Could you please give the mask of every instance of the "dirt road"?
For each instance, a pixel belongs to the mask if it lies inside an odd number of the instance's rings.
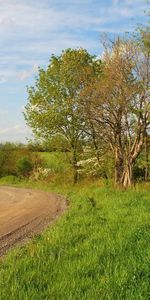
[[[64,198],[58,195],[51,193],[37,190],[17,188],[7,187],[0,187],[0,256],[6,253],[9,248],[21,242],[23,242],[27,239],[33,236],[34,234],[39,233],[51,222],[60,215],[62,214],[66,207],[66,202]]]

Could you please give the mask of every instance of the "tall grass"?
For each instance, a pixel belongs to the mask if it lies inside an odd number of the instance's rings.
[[[66,196],[69,201],[69,207],[65,213],[53,226],[48,228],[43,234],[36,237],[25,246],[19,247],[11,251],[4,259],[0,261],[0,300],[10,299],[17,300],[31,299],[33,300],[70,299],[74,300],[83,299],[93,300],[102,299],[150,299],[150,220],[150,200],[149,191],[129,190],[131,191],[117,191],[110,187],[100,187],[98,183],[85,185],[81,184],[75,187],[47,185],[43,186],[46,190],[54,190]]]

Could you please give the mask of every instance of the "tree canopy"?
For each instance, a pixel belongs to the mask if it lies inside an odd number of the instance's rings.
[[[100,137],[103,136],[107,144],[112,150],[115,161],[115,174],[116,182],[124,185],[125,186],[132,185],[133,167],[137,157],[140,153],[149,127],[150,99],[150,94],[149,90],[150,84],[150,68],[149,51],[145,49],[134,41],[117,39],[110,47],[105,49],[103,60],[104,60],[103,76],[95,80],[95,84],[89,85],[84,91],[83,95],[85,111],[87,118],[90,118]]]
[[[84,49],[68,49],[63,51],[60,56],[52,55],[50,62],[46,70],[42,69],[39,69],[39,74],[35,86],[28,88],[29,97],[27,106],[26,107],[25,117],[28,124],[36,135],[43,138],[47,138],[52,135],[61,134],[67,139],[72,150],[73,155],[72,159],[72,163],[74,167],[74,180],[77,181],[77,173],[76,169],[77,159],[77,150],[79,142],[85,138],[85,132],[86,122],[82,111],[80,98],[82,91],[89,82],[91,82],[101,74],[101,61],[96,59],[96,57],[91,55]]]
[[[42,138],[49,138],[58,135],[66,139],[72,154],[72,164],[74,171],[74,182],[76,182],[78,173],[77,168],[79,146],[84,145],[90,141],[91,145],[96,151],[96,155],[99,165],[100,163],[99,157],[106,151],[110,151],[115,163],[114,167],[115,171],[115,181],[125,187],[131,185],[133,181],[133,169],[138,157],[140,154],[144,145],[147,149],[147,138],[149,134],[150,118],[150,59],[149,36],[149,28],[140,31],[140,39],[125,38],[118,38],[110,43],[108,39],[104,46],[103,58],[99,59],[94,56],[89,54],[85,49],[68,49],[64,51],[58,56],[52,55],[50,62],[46,70],[39,68],[39,73],[34,87],[29,87],[28,90],[29,97],[25,112],[25,117],[28,124],[36,135]]]

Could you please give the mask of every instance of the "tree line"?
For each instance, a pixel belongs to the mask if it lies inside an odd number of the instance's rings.
[[[134,37],[116,38],[113,42],[107,38],[103,41],[104,51],[100,58],[90,54],[84,49],[66,49],[58,56],[52,55],[47,69],[39,68],[39,72],[34,86],[28,88],[28,102],[26,106],[24,115],[27,123],[32,129],[35,136],[44,140],[55,137],[59,135],[69,145],[72,155],[72,164],[74,171],[74,183],[78,178],[78,164],[79,150],[87,145],[95,150],[95,155],[99,164],[101,163],[101,156],[108,152],[113,159],[114,163],[114,176],[116,184],[126,187],[131,186],[134,180],[134,167],[139,156],[144,148],[145,154],[145,178],[148,179],[148,160],[149,138],[150,112],[150,34],[149,27],[143,29]]]

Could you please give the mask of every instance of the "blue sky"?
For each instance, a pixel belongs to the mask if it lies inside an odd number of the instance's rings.
[[[31,136],[30,130],[25,124],[23,113],[24,106],[27,102],[27,96],[26,87],[34,84],[38,66],[46,67],[52,53],[59,54],[61,50],[70,47],[81,47],[85,48],[92,54],[100,55],[102,50],[100,43],[100,34],[103,32],[108,32],[112,34],[121,34],[126,31],[133,32],[139,23],[146,23],[147,17],[144,13],[144,10],[149,10],[149,4],[144,0],[54,0],[0,0],[0,141],[18,141],[25,142],[26,138]]]

